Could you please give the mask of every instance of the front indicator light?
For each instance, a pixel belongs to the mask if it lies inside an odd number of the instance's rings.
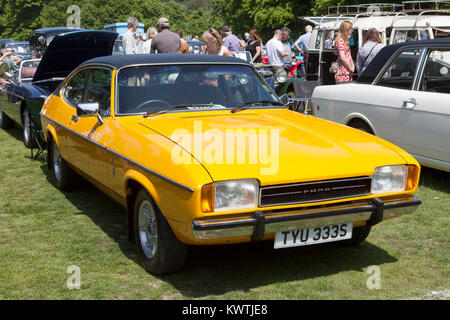
[[[214,188],[213,184],[207,184],[202,187],[201,194],[201,208],[202,212],[206,213],[213,212],[214,210]]]
[[[408,173],[406,185],[406,191],[413,190],[418,184],[420,173],[420,167],[419,167],[415,165],[409,165],[407,167],[408,169]]]

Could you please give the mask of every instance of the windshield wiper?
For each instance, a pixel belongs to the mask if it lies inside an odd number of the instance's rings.
[[[269,103],[273,105],[276,105],[283,106],[283,104],[281,102],[269,100],[258,100],[256,101],[252,101],[246,102],[243,106],[237,107],[231,110],[231,113],[235,113],[243,110],[247,108],[252,105],[259,103]]]
[[[145,118],[159,114],[164,113],[169,110],[174,109],[187,108],[204,107],[211,107],[211,110],[221,109],[225,109],[225,107],[220,105],[210,104],[182,104],[178,105],[170,106],[154,111],[145,113],[143,117]],[[205,111],[209,109],[205,108]],[[201,111],[201,109],[198,110]]]

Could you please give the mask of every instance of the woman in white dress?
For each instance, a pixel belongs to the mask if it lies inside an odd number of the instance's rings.
[[[154,27],[149,27],[147,30],[146,36],[146,40],[143,45],[143,49],[144,53],[150,53],[150,51],[152,39],[158,33]]]
[[[225,47],[224,48],[222,38],[220,35],[215,29],[208,29],[210,30],[204,32],[202,36],[202,40],[206,43],[203,49],[203,53],[206,54],[218,55],[225,56],[232,56],[231,52]]]

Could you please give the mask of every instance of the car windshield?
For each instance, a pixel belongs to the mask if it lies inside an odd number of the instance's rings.
[[[15,55],[29,55],[30,53],[30,47],[28,43],[21,44],[17,43],[18,44],[9,44],[5,47],[12,49]]]
[[[24,79],[28,78],[32,79],[36,71],[39,64],[40,60],[25,60],[27,61],[23,61],[22,64],[20,71],[21,75],[21,78]]]
[[[261,103],[255,103],[250,106],[263,107],[279,105],[278,98],[264,81],[255,73],[251,67],[243,65],[226,65],[205,64],[201,65],[165,65],[129,67],[122,70],[118,73],[118,105],[117,114],[146,114],[173,106],[186,105],[187,110],[212,110],[230,108],[234,108],[245,105],[251,101],[265,101]]]

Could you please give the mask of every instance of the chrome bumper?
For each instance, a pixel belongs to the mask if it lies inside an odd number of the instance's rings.
[[[414,197],[410,198],[392,199],[383,201],[379,198],[375,198],[363,201],[359,201],[348,204],[314,208],[309,207],[305,208],[294,208],[264,211],[256,211],[247,215],[233,218],[225,217],[206,220],[197,220],[193,221],[192,227],[195,238],[200,239],[216,239],[240,236],[252,236],[252,241],[257,241],[262,239],[266,233],[294,230],[359,221],[366,221],[366,225],[372,226],[379,223],[385,219],[413,213],[422,202],[418,199]]]

